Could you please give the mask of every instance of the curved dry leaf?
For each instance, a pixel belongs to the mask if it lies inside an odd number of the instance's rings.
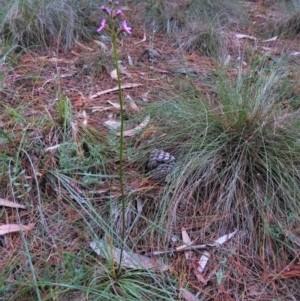
[[[136,45],[146,41],[146,34],[144,31],[144,35],[142,40],[138,42],[134,43]]]
[[[121,126],[121,122],[112,120],[108,120],[104,122],[104,125],[108,128],[112,130],[115,130]]]
[[[90,96],[89,98],[92,99],[99,96],[112,92],[117,91],[119,89],[117,85],[116,87],[102,91],[98,92],[97,93]],[[123,84],[121,85],[121,89],[133,88],[134,87],[142,86],[142,84],[134,83],[126,83],[128,84]]]
[[[141,97],[143,101],[148,102],[148,98],[149,92],[146,92],[142,94]]]
[[[53,146],[51,146],[46,148],[45,151],[50,151],[54,150],[58,148],[62,145],[64,144],[57,144]]]
[[[94,44],[98,44],[96,45],[98,46],[104,50],[106,51],[108,48],[104,43],[98,40],[92,40],[96,43]]]
[[[107,102],[113,106],[114,108],[119,109],[120,109],[120,104],[118,103],[113,102],[108,100]]]
[[[150,120],[150,116],[148,115],[141,124],[140,124],[136,127],[130,130],[125,131],[124,130],[123,135],[127,137],[133,136],[139,131],[145,127],[146,127]],[[117,136],[120,136],[120,133],[117,133]]]
[[[124,66],[120,65],[119,66],[119,70],[120,74],[123,74],[129,77],[131,77],[131,73],[130,75],[127,71],[126,73],[126,68]],[[117,69],[113,69],[115,70],[112,70],[110,74],[113,79],[118,80],[118,78]]]
[[[239,39],[241,39],[245,38],[253,40],[257,40],[257,38],[253,36],[251,36],[244,34],[235,34],[235,37]]]
[[[0,198],[0,206],[4,206],[13,208],[17,208],[26,209],[26,207],[22,205],[9,201],[5,199]]]
[[[87,114],[85,110],[83,110],[82,115],[83,119],[83,123],[82,121],[83,125],[85,125],[86,126],[88,122],[87,118]]]
[[[140,110],[139,108],[130,96],[129,94],[128,94],[125,99],[125,101],[129,103],[130,106],[134,111],[139,112]]]
[[[201,274],[203,273],[201,273],[196,270],[194,270],[194,273],[197,278],[199,282],[203,283],[205,285],[207,284],[208,280],[204,278],[205,277]]]
[[[79,46],[88,51],[93,52],[94,50],[95,49],[86,46],[82,44],[76,40],[75,39],[75,43]]]
[[[2,235],[13,232],[26,231],[31,230],[33,229],[33,225],[27,225],[11,224],[7,224],[5,225],[1,225],[0,228],[0,235]]]
[[[189,245],[191,244],[191,240],[187,232],[183,227],[182,229],[182,239],[185,244]],[[189,260],[192,255],[192,251],[188,250],[184,252],[186,260]]]
[[[224,60],[223,65],[226,66],[230,63],[231,57],[232,56],[228,55],[227,56]]]
[[[182,290],[182,296],[186,299],[184,300],[191,301],[200,301],[200,299],[199,299],[193,294],[187,290],[183,289],[185,290]]]
[[[47,61],[57,64],[60,63],[70,64],[68,65],[74,64],[74,60],[67,59],[61,58],[54,57],[50,58],[47,58]]]
[[[205,251],[201,257],[198,263],[197,272],[202,273],[203,273],[203,272],[210,257],[210,253],[206,251]]]
[[[160,260],[159,260],[142,255],[134,253],[131,251],[127,251],[123,250],[121,264],[122,266],[135,269],[157,269],[160,271],[166,271],[170,268]],[[115,262],[120,262],[121,250],[109,244],[102,240],[97,242],[91,241],[90,246],[98,255],[103,256],[107,255],[112,256],[111,260]]]
[[[277,40],[277,36],[273,36],[275,37],[265,40],[261,41],[264,42],[262,43],[269,42]]]
[[[128,57],[128,62],[130,66],[134,66],[132,58],[129,54],[128,56],[127,59]]]
[[[117,80],[118,78],[117,74],[117,70],[115,68],[112,72],[111,70],[110,76],[114,79]]]
[[[189,245],[191,242],[191,240],[187,232],[183,227],[182,229],[182,239],[184,243]]]
[[[227,234],[219,238],[213,243],[218,244],[220,245],[224,243],[234,236],[236,234],[237,230],[234,231],[234,232]]]

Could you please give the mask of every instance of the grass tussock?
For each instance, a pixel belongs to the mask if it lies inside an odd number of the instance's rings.
[[[254,265],[256,270],[251,277],[259,270],[259,273],[272,274],[283,269],[288,259],[297,257],[295,237],[299,237],[299,210],[300,176],[299,109],[291,110],[281,105],[286,95],[282,71],[274,70],[269,72],[252,73],[248,75],[239,75],[236,80],[231,80],[221,71],[214,101],[210,102],[203,97],[188,99],[181,96],[169,101],[162,102],[153,106],[150,111],[160,129],[161,135],[150,141],[146,147],[163,148],[176,156],[178,161],[178,167],[174,172],[172,182],[166,187],[162,196],[161,213],[162,218],[160,222],[164,224],[166,229],[175,229],[188,225],[200,229],[197,233],[203,241],[212,240],[238,229],[239,252],[247,257],[242,260],[246,266],[249,259]],[[232,278],[236,279],[246,276],[238,273]],[[226,264],[228,269],[235,267]],[[234,285],[229,281],[226,285]]]
[[[225,29],[235,29],[242,28],[247,22],[247,16],[245,10],[241,4],[236,1],[208,1],[146,1],[146,22],[151,29],[165,33],[175,42],[178,47],[188,51],[197,50],[206,55],[222,57],[226,51],[226,38]]]
[[[300,29],[300,20],[299,16],[300,8],[300,2],[296,0],[294,1],[275,1],[276,4],[272,3],[274,8],[275,14],[274,23],[273,27],[275,26],[276,30],[276,34],[280,35],[280,36],[285,38],[292,39],[299,37]]]
[[[300,19],[299,15],[300,11],[300,8],[298,8],[295,13],[287,17],[283,20],[280,22],[278,31],[279,33],[280,34],[285,37],[292,38],[299,37],[300,31]]]
[[[0,31],[5,40],[10,40],[13,44],[25,47],[43,47],[56,45],[65,49],[65,50],[72,46],[77,39],[90,39],[91,33],[99,23],[97,12],[99,9],[98,4],[94,1],[76,1],[70,0],[66,1],[50,0],[41,1],[35,0],[16,0],[14,1],[5,1],[1,9],[3,17],[0,26]]]

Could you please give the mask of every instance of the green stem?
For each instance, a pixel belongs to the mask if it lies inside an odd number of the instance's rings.
[[[113,52],[115,63],[117,75],[118,91],[120,110],[120,118],[121,124],[120,128],[119,151],[119,182],[121,194],[122,212],[122,229],[121,236],[122,242],[124,245],[125,235],[125,198],[124,194],[123,171],[123,154],[124,134],[123,136],[124,123],[123,100],[122,95],[121,82],[119,66],[118,60],[117,41],[117,35],[115,31],[114,27],[112,27],[111,37],[112,37],[113,48]],[[121,268],[122,257],[123,253],[123,245],[121,248],[119,265],[118,268],[117,273],[118,275]]]

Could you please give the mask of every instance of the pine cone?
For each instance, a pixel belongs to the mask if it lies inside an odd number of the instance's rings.
[[[153,149],[150,154],[150,156],[148,164],[148,168],[151,170],[158,167],[159,165],[172,162],[175,161],[175,157],[173,156],[169,153],[162,150],[157,149]]]
[[[149,176],[150,174],[150,179],[156,182],[161,182],[168,181],[167,178],[171,173],[176,164],[176,162],[175,161],[171,161],[173,162],[161,164],[156,168],[148,173]]]
[[[157,149],[153,149],[150,154],[149,162],[148,163],[148,168],[150,171],[149,170],[148,174],[153,181],[160,182],[167,181],[167,177],[172,171],[176,163],[175,161],[175,157],[173,156],[169,153],[162,150]]]

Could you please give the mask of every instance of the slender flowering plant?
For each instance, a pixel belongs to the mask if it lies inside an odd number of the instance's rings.
[[[106,18],[101,19],[100,25],[96,32],[106,31],[110,35],[112,40],[113,50],[114,59],[117,73],[118,91],[119,100],[120,108],[120,118],[121,124],[120,129],[119,152],[119,182],[121,194],[122,208],[122,232],[121,236],[123,245],[125,242],[125,200],[123,180],[123,149],[124,137],[123,133],[124,129],[123,101],[121,85],[120,72],[118,60],[117,38],[120,34],[125,33],[131,36],[132,32],[132,28],[128,26],[126,21],[124,18],[124,14],[122,10],[117,8],[119,1],[113,1],[109,0],[109,6],[101,6],[101,10],[106,14]],[[123,248],[121,250],[119,265],[116,274],[119,274],[121,267]]]

